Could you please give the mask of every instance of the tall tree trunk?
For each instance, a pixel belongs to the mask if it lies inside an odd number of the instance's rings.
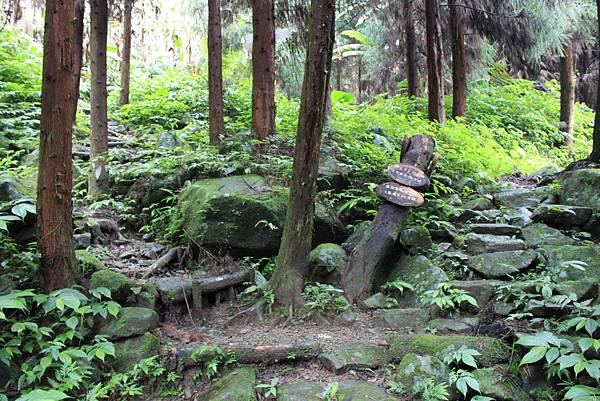
[[[359,105],[362,101],[362,71],[363,67],[362,62],[362,57],[358,55],[357,60],[357,88],[356,101]]]
[[[274,0],[253,0],[252,4],[253,18],[253,42],[252,53],[253,71],[252,94],[252,118],[253,136],[258,139],[265,139],[275,133],[275,21],[274,17],[275,9]]]
[[[406,65],[408,89],[408,97],[418,96],[418,89],[419,87],[418,82],[417,53],[416,34],[415,36],[413,0],[405,0],[404,3],[405,25],[406,57]]]
[[[338,57],[335,64],[336,66],[336,90],[341,92],[342,88],[341,80],[342,70],[342,57]]]
[[[81,62],[83,23],[83,0],[47,0],[46,5],[40,131],[40,138],[37,201],[37,224],[39,249],[41,254],[40,278],[43,290],[49,291],[72,285],[75,281],[72,215],[72,134],[74,117],[76,113]]]
[[[467,57],[464,38],[464,22],[461,13],[456,4],[456,0],[448,0],[449,7],[451,39],[452,43],[452,65],[453,87],[453,117],[457,117],[466,115],[467,107]]]
[[[593,148],[592,152],[589,157],[589,160],[596,162],[600,162],[600,113],[597,111],[600,110],[600,79],[598,79],[596,97],[597,95],[596,104],[596,111],[594,128],[593,133]],[[600,0],[596,0],[597,10],[598,24],[598,28],[597,40],[600,41]],[[600,69],[600,63],[599,65],[599,71]]]
[[[308,45],[295,150],[292,179],[283,235],[277,260],[277,266],[272,278],[271,284],[275,293],[276,301],[279,305],[293,308],[302,304],[301,296],[304,278],[308,269],[308,257],[310,252],[313,229],[316,191],[316,182],[320,153],[320,142],[323,129],[332,60],[333,46],[335,39],[335,0],[312,0],[311,21],[308,36]]]
[[[90,17],[91,28],[90,37],[91,59],[91,86],[90,109],[91,136],[90,141],[90,173],[88,183],[88,194],[94,200],[100,194],[109,193],[109,180],[107,167],[108,147],[107,87],[107,58],[108,10],[107,0],[91,0]]]
[[[220,0],[208,0],[208,47],[209,90],[209,127],[210,143],[214,145],[219,144],[219,136],[223,134],[225,130],[224,124],[222,66],[222,44]]]
[[[564,46],[564,56],[560,58],[560,84],[561,88],[560,109],[560,118],[561,130],[565,136],[565,146],[568,150],[572,150],[573,142],[575,95],[574,68],[574,60],[572,43],[569,43]]]
[[[123,42],[121,66],[121,83],[120,104],[124,105],[129,103],[130,91],[131,60],[132,25],[132,20],[133,0],[124,0],[123,31]]]
[[[444,88],[443,77],[442,50],[438,17],[439,11],[438,0],[425,0],[426,10],[426,26],[427,48],[428,86],[428,101],[429,119],[433,121],[438,121],[441,125],[445,124]]]

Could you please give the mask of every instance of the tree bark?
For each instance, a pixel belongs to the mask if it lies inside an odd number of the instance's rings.
[[[455,0],[449,0],[448,4],[450,17],[450,25],[452,48],[452,65],[453,87],[453,117],[465,116],[467,109],[467,56],[464,38],[464,21]]]
[[[413,14],[414,12],[413,0],[405,0],[404,3],[405,25],[405,39],[406,43],[405,47],[406,51],[406,65],[408,89],[408,97],[418,96],[419,92],[417,59],[417,48]]]
[[[91,58],[91,86],[90,109],[91,136],[90,141],[90,171],[88,183],[88,194],[93,200],[101,194],[109,193],[109,176],[107,168],[108,146],[107,86],[107,53],[108,19],[108,9],[107,0],[91,0],[90,16],[91,30],[90,36]]]
[[[593,162],[600,162],[600,113],[597,111],[600,110],[600,79],[598,79],[597,86],[596,112],[594,128],[593,133],[593,148],[591,153],[588,159]],[[597,38],[600,42],[600,0],[596,0],[597,10],[598,24],[598,28]],[[599,64],[599,71],[600,69],[600,62]]]
[[[568,150],[572,150],[573,142],[575,95],[574,68],[574,59],[572,43],[567,43],[564,48],[564,55],[560,59],[560,84],[561,88],[560,107],[560,128],[565,136],[565,146]]]
[[[121,66],[121,83],[120,104],[122,105],[129,104],[130,92],[131,59],[132,26],[132,20],[133,0],[124,0],[123,31],[123,42]]]
[[[273,275],[271,285],[275,294],[276,302],[281,306],[294,308],[303,304],[301,296],[304,278],[308,269],[308,258],[311,246],[314,218],[317,173],[319,164],[320,144],[324,123],[332,60],[333,47],[335,39],[335,0],[312,0],[311,21],[308,36],[309,37],[296,142],[291,186],[284,230],[278,256],[276,269]]]
[[[438,17],[439,11],[438,0],[425,0],[426,10],[427,63],[428,71],[428,103],[429,119],[433,121],[438,121],[441,125],[445,124],[445,113],[442,52]]]
[[[213,146],[218,144],[220,135],[224,134],[225,129],[224,124],[222,68],[222,41],[220,0],[208,0],[208,51],[209,59],[208,63],[209,75],[209,130],[210,142]]]
[[[78,98],[78,89],[81,65],[81,48],[83,28],[83,0],[47,0],[46,4],[41,105],[39,165],[37,199],[37,219],[38,243],[41,256],[40,276],[42,288],[48,292],[74,284],[75,280],[72,216],[72,133]]]
[[[252,53],[253,71],[252,94],[252,118],[253,136],[257,139],[263,140],[275,133],[275,16],[274,18],[275,8],[273,0],[253,0],[253,44]]]
[[[351,254],[345,268],[342,272],[341,284],[347,299],[352,303],[362,300],[371,295],[376,275],[380,272],[386,259],[394,249],[400,232],[406,223],[410,211],[409,207],[400,207],[387,203],[383,203],[368,230]],[[400,162],[417,167],[427,173],[431,162],[433,158],[434,140],[426,136],[417,135],[412,138],[408,149]]]

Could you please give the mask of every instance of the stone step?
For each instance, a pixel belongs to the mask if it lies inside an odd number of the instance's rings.
[[[484,253],[470,258],[467,264],[469,268],[485,278],[492,279],[509,279],[516,274],[523,272],[534,266],[537,262],[539,255],[536,251],[515,250],[517,251],[511,251],[488,253]]]
[[[584,225],[592,216],[592,209],[587,207],[553,204],[544,204],[539,206],[535,209],[532,217],[534,221],[542,222],[554,226],[567,227]]]
[[[505,281],[495,280],[456,280],[451,283],[453,287],[466,291],[477,300],[479,306],[483,307],[494,297],[496,292],[499,287],[506,285]]]
[[[338,389],[335,399],[347,401],[365,401],[369,400],[386,401],[396,401],[397,398],[390,396],[383,387],[380,387],[373,383],[359,380],[340,381]],[[327,390],[329,384],[323,383],[318,383],[307,381],[295,383],[288,383],[279,386],[277,392],[277,401],[311,401],[323,399],[323,395]]]
[[[525,242],[519,239],[514,239],[508,236],[504,236],[487,234],[481,234],[469,233],[464,245],[468,254],[477,255],[487,253],[514,251],[527,249],[526,248]]]
[[[509,235],[507,236],[520,235],[521,233],[521,228],[517,226],[506,224],[480,223],[478,224],[472,224],[470,227],[473,232],[479,234],[502,235]]]

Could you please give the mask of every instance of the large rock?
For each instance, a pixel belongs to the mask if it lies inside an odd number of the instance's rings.
[[[487,253],[501,252],[522,250],[525,249],[525,244],[522,240],[516,239],[506,236],[483,234],[479,234],[469,233],[465,242],[466,252],[472,255],[477,255]]]
[[[566,246],[550,247],[543,249],[547,259],[547,268],[551,271],[557,274],[559,280],[576,280],[588,278],[600,280],[600,246],[596,245],[577,246],[567,245]],[[585,263],[585,272],[573,266],[572,261],[581,262]]]
[[[512,354],[511,348],[500,340],[488,337],[466,336],[447,336],[425,335],[415,335],[407,339],[402,336],[392,336],[387,338],[387,341],[390,346],[389,355],[395,360],[400,360],[410,353],[415,353],[419,355],[429,355],[438,357],[442,357],[448,353],[464,347],[479,351],[482,355],[475,357],[479,366],[486,367],[508,362],[511,358]]]
[[[524,207],[520,207],[522,208],[515,209],[508,213],[507,217],[507,221],[511,224],[521,227],[528,226],[532,221],[532,217],[533,213],[528,209]]]
[[[339,387],[336,394],[336,399],[347,401],[396,401],[397,399],[391,396],[382,388],[370,382],[353,380],[351,381],[343,381],[339,383]],[[312,401],[321,400],[324,394],[327,390],[327,384],[309,382],[301,382],[279,385],[278,392],[277,401]]]
[[[182,193],[177,210],[174,226],[176,232],[182,235],[184,240],[191,239],[202,246],[226,248],[235,253],[246,255],[274,255],[278,251],[285,219],[288,196],[288,190],[281,188],[273,188],[260,176],[234,176],[224,178],[200,180],[190,186]],[[313,243],[338,242],[344,235],[344,229],[334,213],[319,204],[316,208]]]
[[[472,224],[470,227],[473,232],[479,234],[502,235],[509,235],[507,236],[519,235],[521,232],[521,227],[512,225],[504,224],[499,224],[482,223],[478,224]]]
[[[477,300],[478,305],[481,307],[485,306],[494,296],[498,288],[506,284],[505,282],[497,280],[456,280],[452,282],[453,287],[466,291]]]
[[[538,253],[534,251],[509,251],[507,252],[487,253],[471,257],[468,262],[468,267],[483,277],[490,279],[506,279],[530,268],[535,264],[538,258]]]
[[[122,274],[108,269],[104,269],[93,273],[90,280],[90,288],[95,289],[101,287],[108,288],[111,292],[112,299],[120,303],[124,303],[130,295],[133,295],[131,291],[134,286],[135,288],[135,282]]]
[[[600,169],[580,169],[574,171],[563,180],[562,190],[560,195],[561,203],[569,205],[588,207],[596,210],[600,209],[600,196],[598,196],[598,188],[600,188]]]
[[[9,175],[3,173],[0,177],[0,203],[8,202],[20,200],[24,197],[19,189],[19,184]]]
[[[192,298],[192,280],[184,277],[161,277],[153,280],[152,283],[156,285],[161,301],[165,305],[169,305],[185,301],[186,296],[189,302]]]
[[[159,323],[159,316],[154,310],[138,307],[126,307],[121,309],[117,318],[111,318],[102,328],[99,333],[108,337],[113,340],[125,339],[131,337],[140,336],[151,330],[155,329]]]
[[[148,332],[144,334],[144,335],[123,340],[115,343],[115,359],[107,359],[112,368],[119,372],[126,372],[130,370],[139,362],[144,359],[152,357],[160,354],[161,350],[159,339],[154,335]]]
[[[435,330],[436,334],[453,333],[457,333],[464,334],[469,332],[478,324],[479,320],[477,318],[463,317],[462,318],[452,319],[444,319],[446,318],[435,319],[429,322],[428,328]]]
[[[573,239],[567,236],[557,229],[553,228],[541,223],[536,223],[528,226],[523,229],[522,234],[528,248],[536,248],[544,246],[550,246],[571,245],[575,243]]]
[[[348,259],[345,249],[340,245],[328,243],[323,243],[312,250],[309,256],[309,261],[314,279],[321,281],[325,281],[332,284],[339,281],[339,274],[342,268],[346,266]]]
[[[346,251],[350,254],[362,239],[371,224],[371,221],[364,221],[354,226],[354,227],[351,235],[346,239],[342,245]]]
[[[580,226],[585,224],[589,220],[592,215],[592,209],[585,207],[565,205],[543,204],[536,208],[532,217],[534,221],[542,222],[554,226],[565,227]]]
[[[507,368],[498,366],[492,368],[478,369],[472,372],[473,376],[479,383],[482,395],[491,397],[498,401],[528,401],[530,398],[526,391],[521,388],[521,382],[519,378],[509,373]]]
[[[204,395],[200,399],[208,401],[253,401],[257,400],[256,393],[256,369],[248,367],[244,367],[235,369],[227,373],[222,377],[215,381],[208,393]]]
[[[87,273],[99,271],[108,269],[106,265],[94,254],[89,251],[85,250],[75,250],[75,257],[79,268],[83,273]]]
[[[443,270],[433,265],[429,259],[423,256],[403,256],[396,264],[392,266],[387,275],[387,279],[377,283],[380,285],[387,281],[393,281],[397,279],[411,284],[415,289],[415,291],[405,290],[402,296],[398,300],[400,307],[420,307],[419,297],[425,292],[436,288],[441,283],[448,281],[448,277]]]
[[[389,362],[389,358],[384,347],[376,345],[362,342],[351,342],[343,345],[331,352],[321,355],[321,362],[326,369],[337,374],[341,374],[346,372],[351,369],[375,369],[384,365]]]
[[[472,200],[464,204],[463,208],[478,211],[488,210],[493,208],[493,202],[489,199],[484,197],[480,197]]]
[[[429,314],[427,310],[422,308],[408,308],[404,309],[392,309],[381,311],[379,314],[379,318],[386,327],[397,330],[406,329],[422,329],[426,326],[429,319]]]
[[[495,201],[498,206],[518,209],[522,207],[533,208],[537,206],[554,192],[552,187],[540,187],[538,188],[526,189],[522,188],[504,191],[495,194]]]
[[[402,245],[412,254],[416,254],[423,250],[431,248],[432,244],[432,239],[429,231],[426,227],[420,226],[409,228],[401,231],[399,239]]]
[[[413,353],[409,353],[403,357],[397,368],[396,381],[404,386],[405,389],[411,394],[415,393],[415,385],[424,380],[433,379],[436,384],[441,383],[446,383],[448,380],[448,373],[445,365],[439,358],[428,355],[420,355]]]

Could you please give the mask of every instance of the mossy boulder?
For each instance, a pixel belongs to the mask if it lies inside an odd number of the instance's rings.
[[[421,251],[431,248],[433,242],[429,231],[426,227],[420,226],[404,229],[400,234],[400,241],[405,248],[408,249],[411,254],[417,254]]]
[[[494,195],[495,203],[500,207],[505,207],[517,209],[523,207],[532,208],[537,206],[555,191],[552,187],[539,187],[537,188],[520,188],[507,190],[499,192]]]
[[[429,319],[429,314],[427,310],[422,308],[406,308],[404,309],[390,309],[381,311],[378,317],[384,326],[395,330],[408,329],[418,330],[423,329],[427,326],[427,322]]]
[[[562,189],[560,195],[561,203],[569,205],[581,206],[588,207],[593,209],[600,210],[600,196],[598,196],[598,188],[600,188],[600,169],[580,169],[574,171],[566,177],[563,181]]]
[[[494,296],[498,288],[506,284],[505,282],[498,280],[457,280],[452,282],[453,287],[467,291],[472,296],[476,299],[479,306],[482,307],[486,305]]]
[[[382,388],[372,383],[365,381],[352,380],[350,381],[344,381],[340,382],[336,395],[336,399],[347,401],[397,401],[397,399],[391,396]],[[324,394],[327,390],[327,385],[322,383],[306,382],[279,385],[278,392],[277,401],[316,401],[322,399]]]
[[[397,368],[396,381],[404,386],[410,393],[414,393],[414,389],[416,384],[424,380],[433,379],[435,383],[446,383],[448,380],[448,373],[445,365],[439,358],[428,355],[419,355],[415,353],[409,353],[403,357]]]
[[[468,267],[483,277],[489,279],[506,279],[514,275],[524,271],[534,266],[538,259],[538,253],[535,251],[528,251],[519,250],[513,251],[490,253],[486,253],[470,257],[468,263]]]
[[[234,254],[271,256],[278,251],[284,225],[289,192],[284,188],[271,187],[262,177],[249,175],[200,180],[191,185],[182,193],[173,224],[173,230],[185,240],[190,239],[203,246],[225,248]],[[318,203],[315,212],[315,222],[313,240],[314,245],[327,242],[337,242],[344,238],[344,228],[333,212]]]
[[[350,254],[358,244],[361,240],[367,231],[371,224],[371,221],[364,221],[354,226],[354,227],[351,235],[346,239],[342,245],[346,251]]]
[[[344,373],[351,369],[375,369],[388,363],[389,361],[385,348],[377,345],[363,342],[353,342],[342,345],[332,352],[325,353],[321,357],[321,362],[326,369],[334,373],[339,374]]]
[[[525,249],[525,243],[521,240],[512,238],[508,236],[469,233],[464,241],[464,245],[467,253],[473,255],[479,255],[485,253],[505,252],[521,250]],[[455,246],[457,247],[461,245],[459,241],[455,241]]]
[[[141,336],[131,338],[114,343],[116,352],[115,353],[115,359],[107,359],[112,368],[119,372],[125,372],[131,370],[135,364],[144,359],[159,355],[161,351],[160,342],[158,338],[151,333],[148,332]]]
[[[419,300],[419,296],[426,291],[434,289],[441,283],[448,281],[448,277],[443,270],[433,265],[429,259],[421,255],[404,256],[396,263],[391,267],[383,279],[379,279],[376,285],[379,286],[389,281],[401,280],[410,284],[415,288],[415,291],[405,290],[402,296],[398,298],[399,306],[408,308],[420,306]]]
[[[156,328],[159,323],[159,316],[154,310],[138,307],[123,307],[116,318],[110,318],[106,324],[101,329],[99,334],[107,336],[111,339],[116,340],[138,336],[142,335],[148,331]]]
[[[388,337],[387,341],[390,346],[389,355],[395,360],[400,360],[409,353],[414,353],[420,355],[428,355],[441,357],[449,352],[459,350],[462,346],[479,351],[482,355],[476,357],[479,366],[487,367],[502,363],[509,362],[512,353],[511,348],[500,340],[488,337],[470,336],[448,336],[426,335],[415,335],[407,339],[401,336],[394,336]]]
[[[222,377],[215,381],[208,393],[199,398],[207,401],[253,401],[257,400],[256,393],[256,370],[253,368],[245,367],[235,369],[227,373]]]
[[[506,367],[497,366],[497,367],[478,369],[472,372],[473,377],[478,381],[482,395],[491,397],[498,401],[528,401],[530,398],[526,391],[521,388],[521,383],[519,378],[509,373]]]
[[[332,284],[337,284],[339,281],[340,270],[346,266],[348,259],[345,249],[340,245],[329,243],[323,243],[312,250],[309,256],[309,261],[312,273],[313,279],[320,282],[326,282]]]
[[[78,264],[79,270],[85,273],[94,272],[108,269],[106,265],[95,255],[89,251],[85,250],[76,250],[75,252],[76,260]]]
[[[481,197],[474,199],[464,204],[463,208],[466,209],[478,211],[493,209],[493,202],[489,199],[484,197]]]
[[[522,234],[526,244],[529,248],[535,248],[543,246],[550,246],[571,245],[575,243],[573,239],[565,235],[558,229],[550,227],[542,223],[534,223],[522,229]]]
[[[596,245],[575,246],[569,245],[553,247],[544,248],[544,252],[547,258],[547,268],[551,271],[557,273],[559,279],[569,281],[587,278],[591,278],[597,281],[600,280],[600,246]],[[573,261],[582,262],[586,264],[585,271],[575,268],[569,262]]]
[[[589,220],[592,215],[592,209],[585,207],[567,205],[543,204],[536,208],[532,217],[533,220],[545,223],[554,226],[565,227],[580,226],[585,224]]]
[[[108,269],[103,269],[92,274],[90,281],[90,289],[95,289],[101,287],[108,288],[111,292],[112,299],[122,304],[126,301],[131,292],[132,288],[135,287],[135,282],[122,274]]]

